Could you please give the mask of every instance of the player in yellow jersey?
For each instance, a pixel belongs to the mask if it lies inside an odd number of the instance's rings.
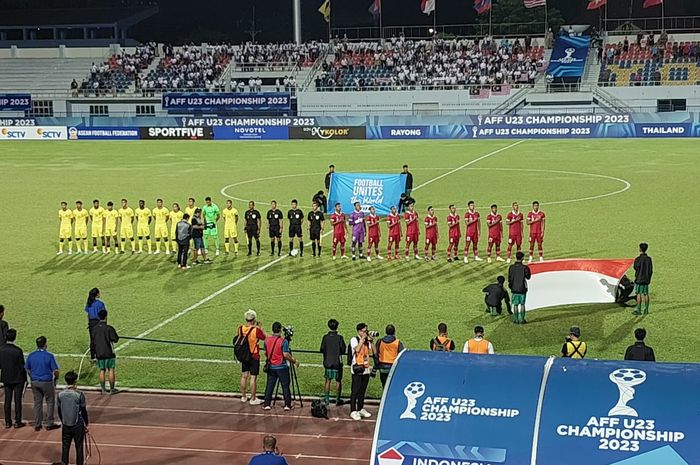
[[[191,223],[194,215],[194,213],[197,208],[195,204],[195,199],[191,197],[190,196],[187,203],[187,207],[183,210],[185,211],[183,212],[188,214],[190,218],[189,222]]]
[[[131,250],[132,254],[135,253],[134,233],[133,229],[134,215],[134,210],[128,206],[128,203],[126,199],[121,199],[121,207],[118,211],[120,219],[120,239],[121,253],[125,253],[125,245],[127,238],[131,243]]]
[[[73,215],[75,227],[74,235],[75,239],[77,253],[81,253],[81,240],[83,245],[83,251],[86,255],[88,253],[87,224],[90,214],[85,208],[84,210],[82,201],[78,200],[76,203],[76,208],[73,212]]]
[[[169,210],[163,206],[163,199],[157,199],[157,206],[152,210],[152,215],[155,219],[154,235],[156,240],[156,247],[155,254],[160,254],[160,244],[162,239],[166,256],[170,253],[169,248],[167,221],[169,217]]]
[[[139,200],[139,207],[133,211],[137,219],[137,232],[138,244],[137,253],[143,253],[143,239],[146,239],[148,255],[152,253],[152,244],[150,236],[151,235],[150,228],[150,224],[152,220],[152,215],[151,210],[146,207],[145,200]]]
[[[180,208],[179,203],[173,203],[172,208],[169,214],[170,226],[170,231],[171,247],[173,252],[177,251],[178,249],[176,230],[177,223],[183,219],[184,213]]]
[[[106,254],[106,250],[104,234],[104,214],[106,210],[100,206],[99,200],[95,199],[93,202],[93,207],[88,211],[91,219],[91,234],[93,246],[93,254],[98,252],[97,242],[99,237],[102,242],[102,252]]]
[[[104,235],[106,251],[108,254],[111,250],[111,241],[113,240],[115,247],[115,254],[119,254],[119,245],[117,237],[117,221],[120,217],[119,212],[113,209],[114,205],[112,201],[107,202],[107,208],[104,212],[103,216],[104,220]]]
[[[63,201],[61,204],[61,208],[58,213],[59,223],[59,250],[56,254],[62,254],[64,247],[64,241],[68,240],[68,254],[72,254],[72,235],[73,213],[70,209],[67,208],[67,202]]]
[[[232,206],[232,201],[227,199],[226,205],[221,214],[224,220],[224,229],[225,247],[226,255],[229,255],[230,251],[230,241],[233,240],[234,246],[234,251],[235,255],[238,255],[239,247],[237,228],[239,213],[237,209]]]

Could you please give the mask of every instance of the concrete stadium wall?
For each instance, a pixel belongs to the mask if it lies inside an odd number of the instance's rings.
[[[0,59],[5,58],[15,58],[19,59],[24,58],[90,58],[101,59],[111,55],[111,47],[68,47],[36,48],[22,48],[13,46],[9,48],[0,48]],[[136,47],[120,47],[120,49],[127,53],[133,52]],[[114,46],[119,47],[119,45]]]

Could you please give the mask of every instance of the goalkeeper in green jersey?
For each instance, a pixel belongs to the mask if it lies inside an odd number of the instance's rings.
[[[202,209],[205,225],[204,233],[203,237],[205,250],[208,250],[208,239],[213,237],[216,249],[215,253],[218,257],[220,253],[220,242],[217,225],[220,218],[220,210],[218,206],[212,202],[211,197],[205,197],[205,205]]]

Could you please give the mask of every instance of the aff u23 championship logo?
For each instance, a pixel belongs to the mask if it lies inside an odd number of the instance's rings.
[[[609,378],[613,383],[617,385],[619,392],[619,397],[616,405],[608,413],[609,416],[627,416],[638,417],[637,411],[633,408],[627,405],[630,401],[634,399],[635,392],[635,387],[645,382],[647,377],[644,371],[636,369],[618,369],[610,373]]]
[[[400,419],[417,419],[416,415],[413,411],[417,404],[417,399],[424,395],[426,390],[425,385],[421,382],[415,381],[408,384],[404,389],[404,394],[406,398],[407,402],[406,410],[400,415]]]

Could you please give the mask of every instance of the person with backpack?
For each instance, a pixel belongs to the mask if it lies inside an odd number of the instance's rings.
[[[440,351],[451,352],[455,350],[455,345],[454,341],[449,338],[447,327],[446,323],[440,323],[438,326],[438,334],[436,338],[430,340],[430,351]]]
[[[572,326],[562,348],[562,356],[566,358],[582,359],[585,358],[587,351],[587,344],[580,340],[581,332],[579,326]]]
[[[263,404],[262,400],[257,398],[257,378],[260,373],[260,351],[259,342],[265,340],[267,336],[263,330],[254,310],[250,309],[244,313],[245,324],[239,326],[233,340],[234,354],[236,359],[241,363],[242,369],[242,373],[240,382],[241,398],[242,403],[248,402],[253,406]]]
[[[325,396],[325,404],[328,405],[330,401],[330,392],[331,384],[334,380],[336,384],[336,406],[342,405],[341,395],[342,391],[343,365],[341,357],[346,351],[346,344],[342,335],[338,334],[339,321],[331,318],[328,322],[329,332],[323,336],[320,347],[320,351],[323,355],[323,363],[325,371],[324,377],[325,381],[324,392]]]
[[[394,325],[390,324],[386,326],[385,333],[386,335],[376,343],[377,364],[379,372],[382,388],[384,388],[392,367],[399,355],[404,349],[404,345],[395,335],[396,331]]]

